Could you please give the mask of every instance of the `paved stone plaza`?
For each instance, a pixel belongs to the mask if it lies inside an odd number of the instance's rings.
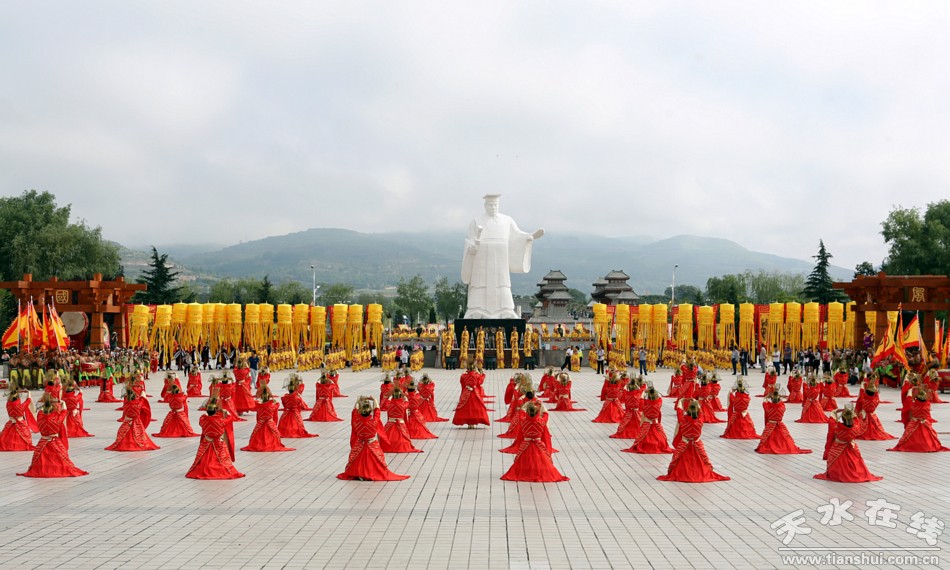
[[[619,452],[632,442],[607,438],[616,425],[590,423],[599,410],[600,378],[588,369],[574,377],[575,398],[587,413],[551,413],[555,465],[572,480],[556,484],[510,483],[499,479],[514,457],[497,451],[511,441],[496,438],[509,424],[494,424],[488,429],[466,430],[444,423],[429,424],[440,439],[415,441],[425,454],[387,454],[391,470],[412,476],[405,482],[374,483],[338,481],[348,453],[349,422],[305,424],[320,438],[284,441],[298,450],[290,453],[237,453],[236,466],[248,476],[234,481],[197,481],[184,478],[197,449],[197,439],[155,439],[161,450],[133,454],[103,451],[116,434],[117,405],[94,403],[98,389],[87,389],[86,428],[97,437],[70,440],[70,457],[90,476],[65,479],[30,479],[14,475],[28,467],[32,453],[0,453],[0,568],[129,568],[450,568],[454,569],[815,567],[815,561],[782,561],[788,555],[820,556],[831,563],[818,566],[855,568],[845,556],[865,557],[861,568],[950,566],[950,531],[937,537],[933,547],[907,527],[934,516],[941,525],[950,518],[950,453],[919,454],[884,452],[896,442],[860,442],[869,469],[885,480],[866,484],[842,484],[813,480],[812,475],[824,470],[821,453],[827,428],[822,425],[795,423],[801,407],[789,404],[785,420],[798,445],[816,451],[810,455],[766,456],[753,453],[757,441],[720,440],[725,424],[705,425],[703,438],[714,467],[732,481],[706,484],[665,483],[654,479],[666,471],[669,455],[646,456]],[[379,369],[341,375],[341,386],[349,398],[335,400],[339,415],[347,420],[357,394],[378,394]],[[437,405],[442,417],[450,417],[459,392],[457,371],[428,370],[437,383]],[[899,436],[897,390],[883,388],[879,414],[887,430]],[[502,396],[511,370],[488,371],[486,391],[497,396],[495,418],[503,416]],[[168,408],[158,402],[161,374],[148,381],[155,419],[149,433],[156,432]],[[950,444],[950,405],[934,405],[933,413],[944,444]],[[799,510],[802,532],[783,545],[781,519]],[[235,426],[237,447],[245,445],[254,424],[253,417]],[[670,402],[664,402],[664,425],[671,438],[676,420]],[[305,373],[307,403],[313,403],[316,372]],[[752,398],[756,430],[762,430],[761,399]],[[651,376],[665,392],[670,372],[662,370]],[[867,517],[868,503],[883,499],[890,504]],[[850,506],[841,517],[831,518],[833,501]],[[752,394],[761,393],[761,373],[751,374]],[[199,400],[191,399],[191,421],[197,429]],[[271,385],[279,388],[287,373],[276,373]],[[724,402],[732,377],[727,374],[722,395]]]

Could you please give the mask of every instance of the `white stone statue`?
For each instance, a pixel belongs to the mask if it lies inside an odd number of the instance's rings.
[[[468,285],[468,304],[464,319],[516,319],[521,317],[515,313],[509,273],[526,273],[530,271],[532,242],[544,235],[544,229],[539,229],[532,234],[521,231],[511,217],[499,213],[499,194],[484,195],[486,213],[474,219],[469,226],[465,244],[461,276],[462,282]]]

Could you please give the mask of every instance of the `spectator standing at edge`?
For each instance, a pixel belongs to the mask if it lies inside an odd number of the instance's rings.
[[[257,379],[260,360],[256,350],[252,350],[251,356],[248,359],[248,364],[250,371],[252,381],[252,385],[256,386]]]

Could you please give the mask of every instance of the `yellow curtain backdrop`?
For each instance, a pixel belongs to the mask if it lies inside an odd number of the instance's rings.
[[[629,305],[623,304],[616,305],[615,320],[615,329],[616,343],[615,347],[623,356],[625,361],[629,361],[629,354],[631,330],[630,309]]]
[[[289,304],[278,304],[276,308],[276,315],[277,319],[276,324],[275,335],[276,345],[279,350],[295,349],[293,341],[293,307]]]
[[[719,304],[719,318],[717,346],[722,349],[730,349],[736,341],[735,308],[734,304]]]
[[[691,350],[693,343],[693,304],[678,304],[678,311],[673,324],[674,338],[678,349],[682,351]]]
[[[242,334],[242,309],[240,304],[234,303],[226,305],[225,333],[221,338],[220,342],[222,346],[235,347],[241,346]],[[254,347],[258,346],[256,342],[251,342],[257,340],[259,317],[259,309],[257,305],[246,305],[246,318],[244,332],[244,346]],[[253,327],[253,330],[248,330],[248,327]]]
[[[804,305],[803,313],[802,332],[802,346],[805,348],[815,348],[819,346],[821,338],[820,321],[820,305],[816,302],[809,302]]]
[[[599,346],[605,347],[609,341],[609,323],[606,310],[607,306],[601,303],[597,303],[592,306],[593,316],[593,322],[594,332]]]
[[[348,312],[348,306],[345,304],[334,304],[332,308],[331,323],[331,342],[333,349],[344,348],[346,340],[345,338]]]
[[[326,340],[326,308],[322,306],[312,306],[310,314],[310,347],[315,348],[323,354]],[[379,346],[376,347],[380,350]]]
[[[215,303],[215,309],[212,329],[212,333],[209,344],[209,348],[212,359],[214,358],[222,345],[226,345],[228,340],[228,336],[227,328],[229,305],[222,303]],[[240,329],[241,319],[237,318],[239,326],[238,330],[240,335]],[[238,311],[240,314],[240,305],[238,305]]]
[[[129,343],[130,348],[141,348],[148,345],[149,341],[149,327],[151,319],[151,314],[148,305],[136,305],[133,309],[130,318]]]
[[[785,305],[786,318],[785,316],[784,339],[786,344],[790,345],[793,351],[793,355],[797,354],[801,348],[802,328],[802,304],[795,302],[790,302]],[[797,359],[797,356],[792,357]]]
[[[180,330],[179,342],[184,349],[188,351],[194,350],[197,346],[201,336],[203,328],[203,306],[198,303],[192,303],[187,305],[185,322]]]
[[[770,352],[775,346],[781,351],[784,346],[783,340],[784,324],[784,315],[785,305],[782,303],[772,303],[770,305],[766,343]]]
[[[213,303],[202,304],[202,330],[199,342],[202,345],[206,343],[210,346],[215,333],[215,317],[217,310],[217,305]]]
[[[275,314],[273,305],[267,303],[263,303],[259,305],[260,314],[259,329],[259,345],[256,349],[260,350],[267,346],[271,346],[274,336],[274,320]]]
[[[660,347],[664,345],[668,337],[668,325],[667,321],[668,313],[668,306],[665,304],[657,304],[653,306],[653,317],[651,323],[651,327],[649,339],[649,346],[651,351],[658,351]]]
[[[639,305],[638,314],[637,341],[639,346],[649,346],[650,331],[652,323],[653,313],[653,306],[649,304]]]
[[[739,347],[744,348],[751,353],[755,348],[756,337],[754,323],[755,305],[751,303],[742,303],[739,307]]]
[[[383,308],[381,304],[369,304],[367,307],[367,322],[366,333],[367,341],[372,343],[377,350],[377,354],[381,354],[382,336],[383,328],[382,324]]]
[[[853,301],[849,301],[845,306],[844,312],[845,324],[845,331],[844,346],[849,347],[853,347],[855,344],[857,334],[854,307],[857,304]]]
[[[292,319],[293,323],[293,345],[295,350],[309,345],[310,304],[301,303],[294,306]]]
[[[828,349],[833,350],[840,348],[844,345],[845,338],[844,313],[844,305],[839,302],[832,302],[828,304]]]
[[[363,341],[363,306],[357,304],[348,306],[346,326],[346,343],[344,346],[347,360],[351,360],[354,353],[360,351]]]
[[[156,307],[155,320],[149,344],[149,348],[165,355],[165,361],[169,361],[173,352],[173,338],[171,328],[171,320],[173,309],[172,305],[160,305]]]
[[[697,309],[697,323],[698,327],[697,336],[697,345],[700,350],[712,350],[715,346],[715,316],[713,306],[702,306]]]
[[[172,305],[171,322],[171,336],[174,341],[179,344],[181,343],[181,334],[187,320],[188,305],[185,303],[176,303]]]

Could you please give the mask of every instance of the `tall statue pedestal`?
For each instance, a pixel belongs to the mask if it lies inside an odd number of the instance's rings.
[[[518,330],[519,336],[519,340],[523,339],[526,328],[526,320],[522,319],[456,319],[454,322],[454,329],[456,345],[460,345],[461,333],[466,327],[470,334],[470,342],[473,347],[476,337],[476,332],[480,326],[485,329],[487,335],[491,329],[504,329],[506,343],[510,341],[512,330]]]

